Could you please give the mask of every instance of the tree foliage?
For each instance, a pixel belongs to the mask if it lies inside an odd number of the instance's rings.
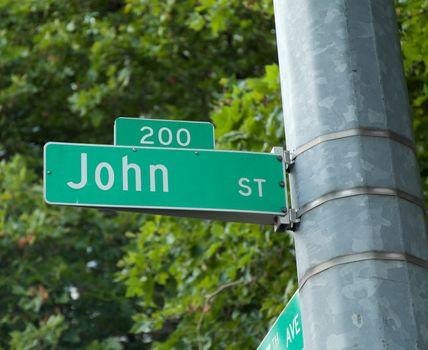
[[[127,335],[132,322],[129,316],[134,306],[124,296],[124,286],[112,282],[116,274],[115,262],[120,259],[122,253],[120,249],[126,242],[123,231],[138,228],[141,219],[136,215],[114,216],[93,210],[70,210],[64,207],[48,207],[44,204],[40,178],[29,167],[24,157],[16,154],[11,160],[0,162],[0,262],[0,298],[1,302],[0,321],[0,345],[5,348],[20,349],[80,348],[97,349],[96,343],[100,343],[99,348],[120,349],[120,338]]]
[[[421,170],[421,174],[425,198],[428,198],[428,122],[427,118],[428,110],[428,43],[426,39],[428,32],[428,0],[407,1],[398,1],[397,6],[397,10],[400,21],[400,28],[402,39],[402,47],[404,58],[404,65],[408,83],[410,102],[412,110],[413,120],[418,157]]]
[[[147,115],[155,117],[208,119],[212,97],[220,91],[219,79],[231,76],[241,78],[262,74],[264,65],[273,62],[275,55],[274,34],[267,35],[272,29],[271,7],[265,8],[248,1],[243,4],[239,1],[150,1],[142,0],[114,1],[72,1],[54,0],[41,1],[27,0],[19,1],[1,0],[0,5],[0,48],[2,55],[0,66],[0,103],[2,116],[13,116],[14,123],[7,124],[8,117],[1,118],[0,136],[3,152],[10,153],[38,152],[31,146],[42,145],[47,140],[111,143],[114,116],[124,115],[129,116]]]
[[[172,119],[211,120],[216,125],[217,148],[270,152],[271,147],[284,143],[272,5],[271,1],[235,0],[122,0],[68,0],[0,0],[0,208],[0,348],[9,349],[246,349],[255,348],[297,286],[292,237],[287,234],[274,234],[271,227],[195,220],[50,206],[43,203],[41,171],[43,143],[49,141],[112,143],[114,116],[147,116]],[[418,151],[425,186],[428,192],[427,111],[428,107],[427,44],[428,1],[424,0],[396,1]]]

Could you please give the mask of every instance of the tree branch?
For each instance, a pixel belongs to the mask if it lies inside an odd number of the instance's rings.
[[[205,301],[202,310],[202,312],[201,316],[198,321],[197,327],[198,349],[201,350],[203,349],[203,345],[200,339],[200,330],[202,326],[203,321],[205,317],[205,314],[208,310],[209,303],[210,303],[212,299],[225,290],[236,286],[242,284],[249,284],[253,282],[252,278],[250,281],[239,280],[227,283],[221,286],[216,290],[212,293],[205,296]]]
[[[251,283],[253,281],[251,280],[246,282],[246,283],[242,280],[238,280],[238,281],[231,282],[223,285],[218,288],[217,290],[210,294],[206,295],[205,300],[206,298],[206,304],[212,299],[223,291],[229,288],[231,288],[238,285],[243,283],[247,284]]]

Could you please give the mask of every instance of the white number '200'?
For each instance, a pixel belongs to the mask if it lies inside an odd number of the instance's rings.
[[[157,139],[159,143],[165,146],[170,145],[173,141],[173,134],[170,128],[163,127],[159,129],[157,135]],[[181,128],[177,130],[175,137],[176,141],[180,146],[185,147],[189,145],[191,141],[191,136],[189,130],[184,128]],[[153,128],[148,126],[144,126],[139,130],[145,133],[144,134],[139,142],[144,145],[153,145],[155,137]]]

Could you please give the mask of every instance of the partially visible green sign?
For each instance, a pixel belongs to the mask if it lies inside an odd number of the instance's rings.
[[[206,122],[197,122],[133,118],[121,118],[115,119],[114,136],[114,141],[115,145],[147,147],[189,148],[200,149],[214,149],[214,128],[213,124]]]
[[[47,143],[44,149],[44,187],[45,199],[48,203],[78,206],[107,207],[118,209],[131,209],[158,214],[195,217],[231,221],[273,224],[276,216],[283,215],[282,210],[286,208],[285,175],[283,162],[277,159],[276,155],[266,153],[176,149],[56,143]]]
[[[304,350],[303,339],[303,331],[301,323],[301,317],[299,297],[298,290],[291,299],[257,349],[258,350]]]

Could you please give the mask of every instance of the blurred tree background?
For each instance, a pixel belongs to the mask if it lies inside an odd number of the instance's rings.
[[[192,220],[45,205],[42,193],[42,145],[50,141],[112,144],[115,116],[142,116],[158,118],[212,121],[216,127],[217,148],[262,151],[284,142],[272,0],[86,0],[0,0],[0,349],[255,349],[296,288],[296,277],[292,235],[274,234],[272,227]],[[423,185],[428,198],[428,40],[428,0],[401,0],[396,2]]]

